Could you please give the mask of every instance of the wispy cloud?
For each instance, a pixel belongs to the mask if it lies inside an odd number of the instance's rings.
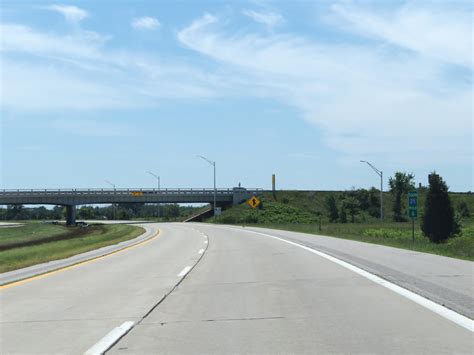
[[[448,70],[446,61],[420,50],[415,53],[401,51],[395,54],[390,47],[364,42],[330,43],[290,34],[233,33],[227,31],[224,22],[211,15],[207,14],[179,32],[178,37],[183,45],[211,58],[227,70],[226,77],[241,77],[241,85],[247,93],[274,98],[300,109],[306,119],[320,128],[329,147],[354,156],[375,156],[379,159],[401,159],[403,164],[413,157],[423,155],[426,160],[455,159],[466,162],[470,157],[472,104],[472,89],[468,81],[458,81],[445,74]],[[453,59],[452,63],[466,63],[471,57],[461,54]],[[455,22],[456,18],[446,18],[439,26],[444,27]],[[444,50],[445,38],[432,46]],[[412,134],[407,132],[420,132],[413,141],[406,138]],[[347,19],[342,15],[338,18],[341,26]],[[435,39],[435,33],[426,33],[425,37]],[[403,25],[394,23],[393,31]],[[336,21],[340,10],[334,13]],[[426,31],[435,30],[429,26]]]
[[[220,85],[218,79],[188,65],[162,61],[156,57],[130,50],[109,50],[106,45],[108,36],[89,31],[77,30],[67,34],[58,34],[39,31],[30,27],[16,24],[2,24],[0,28],[0,50],[2,54],[2,81],[0,87],[3,107],[24,111],[76,109],[74,110],[154,106],[164,99],[199,99],[213,97],[217,91],[215,87]]]
[[[161,25],[161,24],[156,18],[145,16],[146,17],[135,18],[133,19],[131,24],[133,28],[138,29],[150,30],[154,30],[158,29]]]
[[[469,67],[473,66],[472,57],[472,34],[474,30],[474,23],[472,19],[472,12],[459,10],[447,3],[432,3],[433,8],[424,8],[413,2],[408,2],[404,6],[388,11],[378,10],[380,11],[369,10],[360,5],[357,6],[344,2],[333,4],[332,9],[337,16],[336,21],[338,26],[360,35],[382,40],[397,46],[412,50],[422,55],[431,57],[441,61]]]
[[[244,10],[242,13],[246,16],[254,20],[255,21],[264,25],[271,29],[277,25],[281,24],[283,21],[283,17],[279,14],[272,12],[265,12],[250,10]]]
[[[89,16],[88,12],[78,7],[70,5],[54,4],[56,5],[50,5],[45,8],[59,13],[63,15],[67,21],[73,24],[76,24],[80,22]]]

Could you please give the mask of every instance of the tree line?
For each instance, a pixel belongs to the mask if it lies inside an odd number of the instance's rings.
[[[419,191],[426,195],[423,214],[421,218],[421,227],[423,234],[433,242],[439,243],[459,234],[461,230],[461,220],[471,216],[467,203],[462,201],[454,208],[449,195],[448,186],[441,176],[433,172],[429,177],[429,187],[418,187]],[[361,189],[347,191],[338,195],[332,194],[327,196],[325,200],[325,206],[328,218],[330,222],[346,223],[350,220],[353,224],[357,216],[364,216],[364,213],[376,218],[380,218],[380,190],[373,188],[369,190]],[[392,198],[392,219],[396,222],[406,222],[409,218],[407,212],[406,204],[408,193],[415,190],[414,173],[396,172],[388,181],[390,188],[389,192]]]
[[[181,219],[191,215],[200,208],[191,206],[181,206],[177,204],[160,204],[159,209],[157,205],[138,203],[128,203],[126,204],[120,204],[104,206],[95,206],[85,205],[78,207],[76,213],[78,219],[96,219],[98,220],[115,219],[125,220],[139,218],[155,218],[159,216],[166,221],[172,221]],[[0,208],[0,220],[60,220],[65,218],[65,206],[55,206],[49,209],[43,206],[35,207],[26,207],[22,205],[9,205],[5,208]]]

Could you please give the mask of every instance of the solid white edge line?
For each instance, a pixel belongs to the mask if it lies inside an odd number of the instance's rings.
[[[198,254],[203,254],[204,253],[204,249],[200,249],[198,252]]]
[[[414,302],[455,323],[468,330],[474,333],[474,321],[469,318],[415,293],[381,278],[351,264],[319,251],[306,246],[271,235],[259,232],[248,230],[244,230],[247,232],[253,233],[269,237],[303,249],[322,257],[348,269],[384,287],[391,290],[404,297],[409,299]]]
[[[191,266],[187,266],[176,276],[180,277],[184,277],[191,269]]]
[[[84,355],[99,355],[104,353],[114,344],[125,334],[133,327],[134,323],[133,321],[127,321],[118,327],[117,327],[112,330],[98,342],[84,353]]]

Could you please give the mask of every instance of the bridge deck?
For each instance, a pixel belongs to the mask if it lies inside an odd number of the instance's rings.
[[[152,189],[134,188],[128,188],[126,189],[30,189],[0,190],[0,204],[47,204],[70,205],[113,203],[211,203],[214,201],[214,189],[200,188],[183,189],[179,188]],[[248,190],[243,188],[235,188],[233,189],[216,189],[216,199],[217,203],[239,203],[243,199],[247,198],[261,190],[257,189]]]

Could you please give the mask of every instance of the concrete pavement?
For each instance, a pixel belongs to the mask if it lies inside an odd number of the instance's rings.
[[[293,246],[237,229],[194,224],[196,228],[209,236],[209,247],[202,260],[170,296],[113,347],[110,354],[134,354],[167,353],[194,354],[199,353],[218,354],[249,353],[253,354],[334,353],[394,353],[398,354],[441,353],[472,353],[473,340],[472,333],[407,299],[331,262]]]
[[[243,229],[266,233],[299,243],[339,258],[401,286],[447,307],[472,319],[474,318],[474,262],[435,255],[431,254],[337,238],[270,229],[249,227]]]
[[[24,283],[0,290],[0,354],[29,354],[33,353],[52,354],[82,354],[100,340],[109,331],[127,321],[137,322],[169,293],[182,278],[179,274],[185,266],[193,266],[201,256],[198,251],[206,246],[204,236],[187,226],[179,226],[171,228],[164,226],[159,237],[145,244],[64,271],[51,274]],[[156,230],[157,225],[146,225]]]
[[[295,246],[261,235],[236,228],[197,224],[160,224],[161,237],[136,247],[71,269],[0,290],[0,350],[2,354],[17,353],[80,354],[97,344],[121,325],[133,323],[132,328],[106,353],[123,354],[153,354],[160,353],[183,354],[229,354],[241,353],[264,354],[313,353],[400,353],[408,354],[429,353],[472,353],[473,343],[472,332],[409,300],[335,263]],[[307,238],[287,234],[286,238]],[[270,234],[281,233],[266,230]],[[354,249],[346,250],[347,255]]]

